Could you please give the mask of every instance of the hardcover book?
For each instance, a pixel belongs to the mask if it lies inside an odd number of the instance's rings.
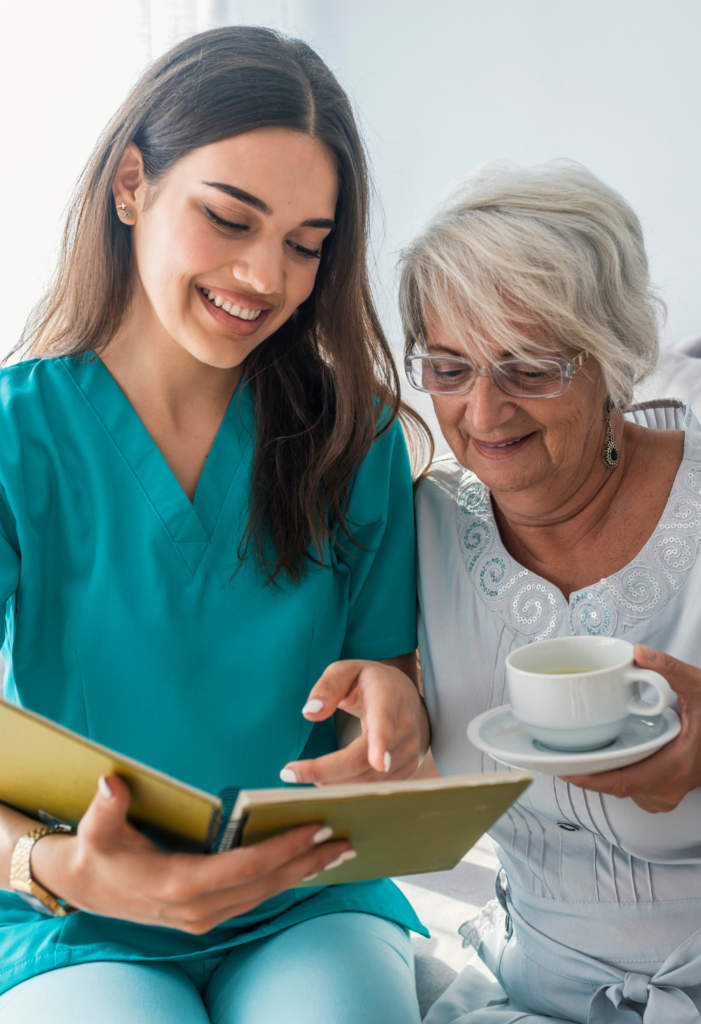
[[[95,796],[99,775],[117,773],[131,787],[130,821],[157,839],[177,849],[214,853],[253,844],[291,828],[313,822],[333,827],[335,838],[350,839],[359,855],[333,872],[333,884],[368,879],[452,869],[530,783],[530,776],[520,771],[353,785],[242,790],[232,787],[213,796],[92,741],[26,709],[0,700],[0,801],[46,823],[76,825]]]

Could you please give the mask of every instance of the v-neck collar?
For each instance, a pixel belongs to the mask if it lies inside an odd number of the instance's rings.
[[[126,396],[103,362],[91,352],[84,356],[64,357],[60,360],[90,406],[140,486],[147,501],[167,532],[190,573],[194,574],[214,534],[245,452],[252,443],[254,422],[253,405],[248,388],[239,383],[212,444],[192,502],[188,497],[155,442]]]

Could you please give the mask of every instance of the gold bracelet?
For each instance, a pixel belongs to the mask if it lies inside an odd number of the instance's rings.
[[[42,838],[48,835],[62,834],[55,829],[44,826],[39,826],[20,838],[15,845],[12,856],[10,870],[10,887],[36,910],[52,916],[61,917],[75,912],[75,908],[60,902],[58,898],[34,880],[31,874],[31,855],[34,845]]]

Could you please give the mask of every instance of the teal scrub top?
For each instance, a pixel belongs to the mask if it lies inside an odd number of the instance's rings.
[[[310,688],[329,664],[340,658],[385,659],[415,650],[415,570],[412,486],[406,446],[398,423],[376,441],[351,482],[350,515],[357,544],[330,544],[325,566],[310,568],[300,585],[267,586],[251,558],[237,571],[237,554],[248,514],[254,444],[254,402],[246,386],[238,387],[208,457],[191,503],[128,400],[99,358],[81,356],[28,361],[0,371],[0,599],[5,605],[5,697],[101,743],[210,792],[229,786],[268,787],[281,785],[278,774],[285,762],[337,749],[332,722],[313,726],[300,715]],[[289,890],[200,937],[79,912],[65,919],[46,918],[14,894],[0,891],[0,992],[46,970],[97,960],[193,960],[207,958],[315,916],[346,910],[380,915],[427,935],[409,904],[390,880]]]

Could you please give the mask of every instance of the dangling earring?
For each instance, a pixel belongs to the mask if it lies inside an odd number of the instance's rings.
[[[607,430],[602,452],[602,459],[603,463],[606,468],[614,468],[617,466],[619,457],[611,422],[611,413],[614,408],[614,402],[607,396],[605,407],[605,413],[607,424]]]
[[[130,219],[132,215],[130,211],[126,208],[126,204],[122,203],[116,207],[122,217],[123,216],[126,219]]]

